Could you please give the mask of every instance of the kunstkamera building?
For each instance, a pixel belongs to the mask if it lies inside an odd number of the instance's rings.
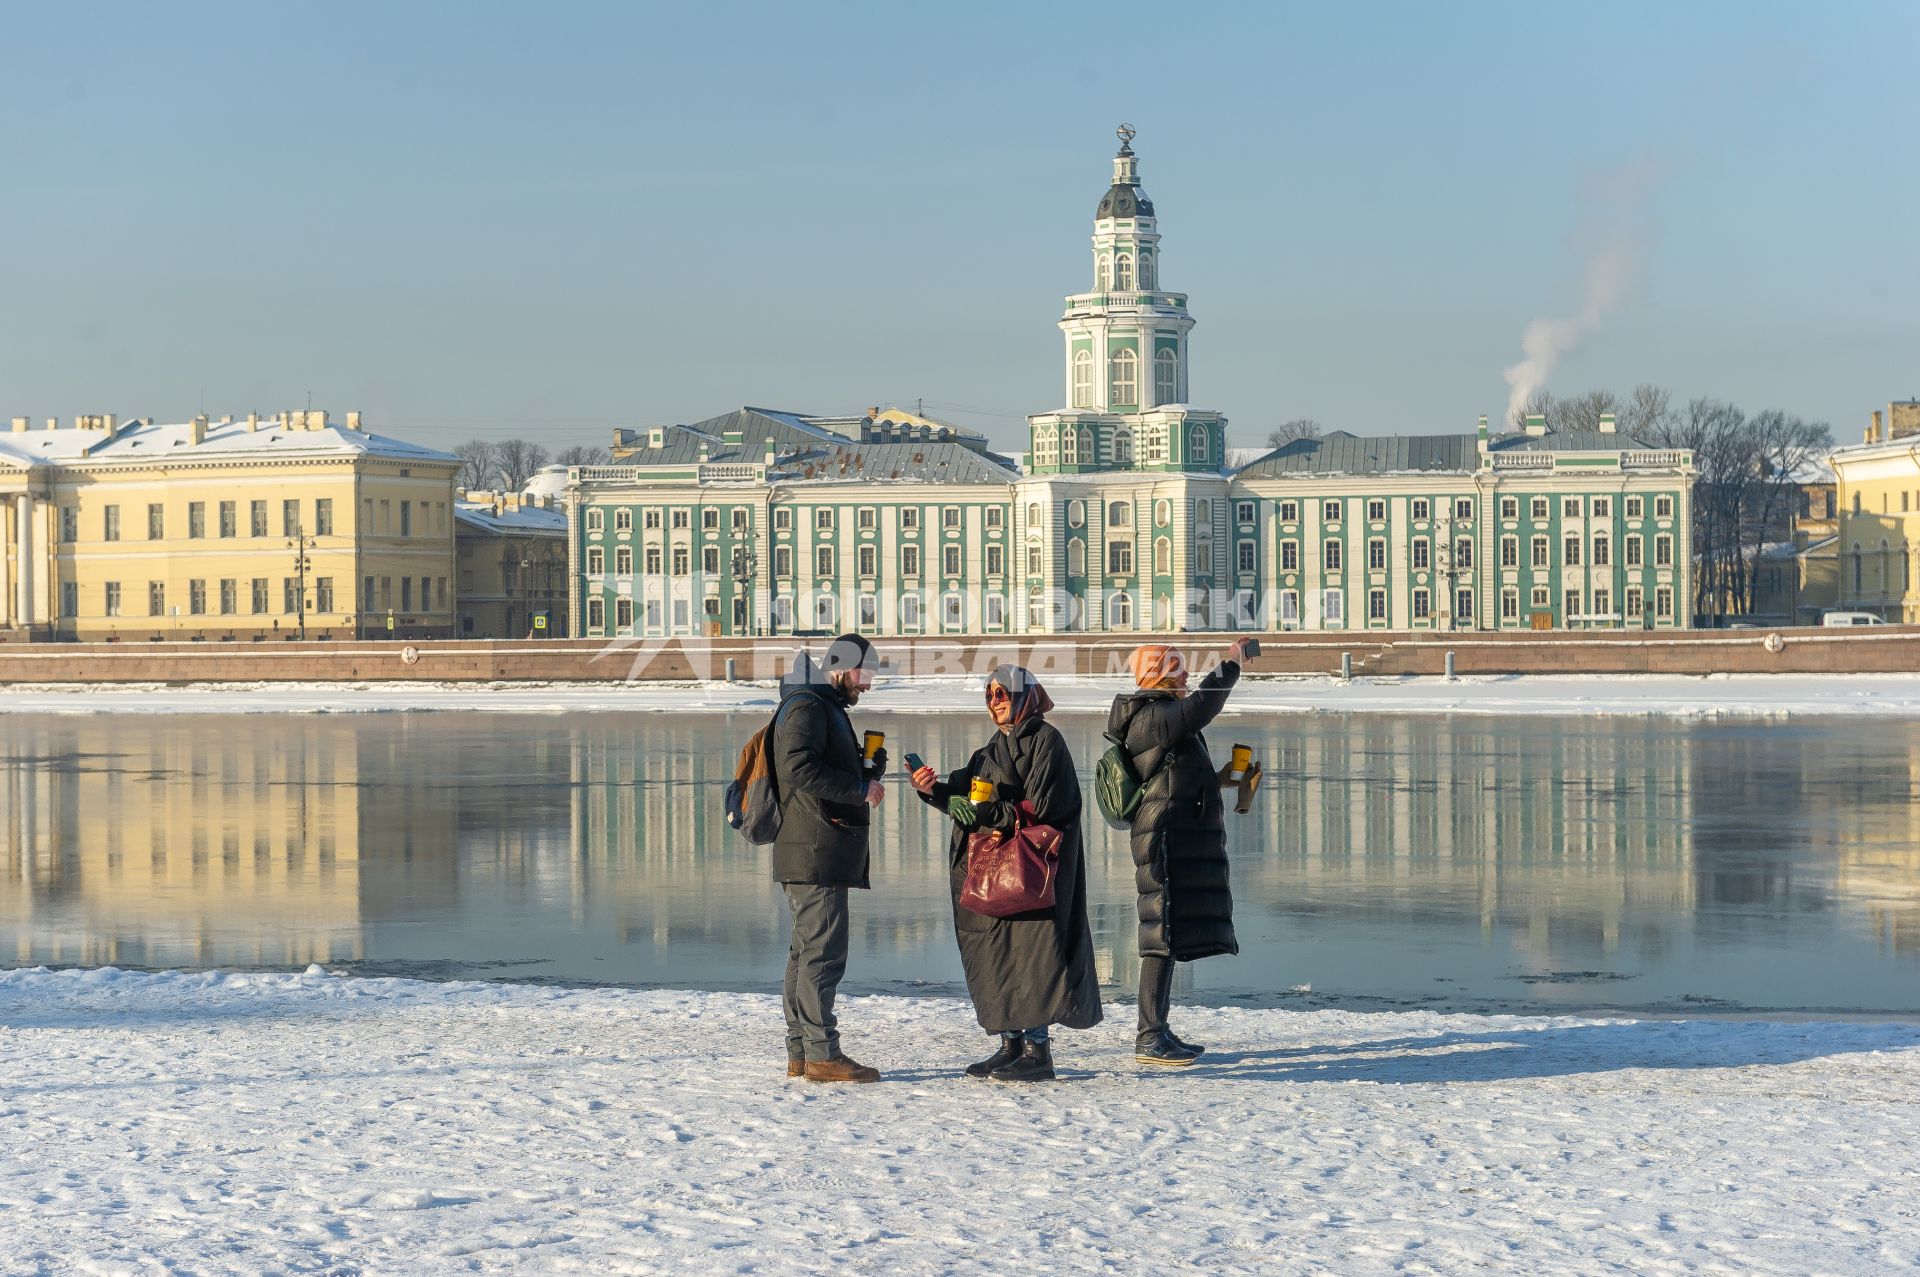
[[[569,558],[573,633],[584,636],[785,635],[854,629],[878,635],[1176,631],[1626,629],[1687,627],[1691,619],[1689,516],[1694,469],[1690,452],[1648,448],[1616,432],[1608,416],[1596,431],[1552,432],[1536,417],[1521,431],[1421,435],[1359,436],[1335,431],[1230,465],[1224,415],[1192,405],[1188,296],[1163,289],[1159,226],[1124,125],[1111,183],[1095,210],[1089,290],[1067,297],[1058,325],[1063,337],[1062,407],[1029,417],[1028,451],[1018,459],[995,454],[980,435],[915,413],[878,409],[847,419],[746,407],[699,423],[615,431],[614,463],[571,471]]]

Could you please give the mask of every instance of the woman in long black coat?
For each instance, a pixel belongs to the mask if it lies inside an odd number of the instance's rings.
[[[1053,1079],[1049,1026],[1089,1029],[1103,1018],[1087,910],[1081,823],[1082,798],[1073,759],[1061,733],[1043,718],[1053,702],[1026,669],[1004,664],[991,674],[986,689],[987,706],[998,731],[965,765],[941,780],[930,766],[915,772],[911,781],[925,803],[947,812],[956,822],[950,844],[950,879],[955,926],[969,993],[981,1027],[1000,1036],[999,1050],[966,1069],[967,1076],[1004,1081],[1041,1081]],[[969,834],[980,828],[1012,830],[1020,802],[1025,801],[1035,822],[1061,830],[1054,907],[1002,918],[981,915],[960,906]],[[968,796],[975,778],[993,783],[993,800],[974,805]]]
[[[1126,750],[1142,783],[1142,797],[1131,823],[1131,850],[1136,867],[1141,965],[1136,1061],[1169,1068],[1190,1065],[1203,1049],[1180,1039],[1167,1027],[1174,963],[1237,952],[1226,852],[1222,779],[1209,754],[1202,731],[1223,708],[1247,652],[1243,642],[1236,642],[1220,665],[1190,690],[1184,658],[1172,647],[1150,644],[1135,651],[1130,662],[1137,692],[1116,697],[1108,719],[1108,735]]]

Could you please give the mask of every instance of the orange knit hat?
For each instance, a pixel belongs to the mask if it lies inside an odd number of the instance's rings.
[[[1145,690],[1174,686],[1177,679],[1187,668],[1183,655],[1176,647],[1163,644],[1147,644],[1136,649],[1129,659],[1129,668],[1138,688]]]

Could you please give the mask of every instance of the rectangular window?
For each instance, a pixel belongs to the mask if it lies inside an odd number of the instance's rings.
[[[205,502],[190,502],[188,508],[189,521],[188,526],[188,537],[194,539],[200,539],[205,537]]]
[[[815,528],[819,531],[831,531],[834,523],[833,510],[827,507],[816,508],[815,515]]]
[[[1608,591],[1603,589],[1598,589],[1593,592],[1593,612],[1596,617],[1603,618],[1607,617],[1610,601],[1610,595]]]
[[[1518,519],[1519,504],[1517,498],[1511,497],[1503,497],[1501,501],[1501,519]]]
[[[1255,519],[1255,503],[1251,501],[1241,501],[1236,503],[1236,520],[1240,525],[1251,525]]]
[[[1625,539],[1624,543],[1625,557],[1625,565],[1629,567],[1639,567],[1643,565],[1644,545],[1644,537],[1633,536]]]
[[[633,625],[633,599],[629,596],[618,596],[615,600],[615,629],[621,632],[631,632]]]
[[[1655,538],[1655,567],[1671,567],[1673,562],[1673,538],[1669,535],[1660,535]]]
[[[961,573],[961,548],[956,545],[950,545],[943,548],[943,571],[946,576],[955,577]]]
[[[910,577],[916,577],[921,574],[920,557],[921,552],[919,547],[910,545],[901,548],[901,566],[903,575]]]
[[[589,633],[603,633],[605,626],[605,601],[603,597],[596,595],[586,599],[586,627]]]
[[[1289,589],[1280,591],[1279,602],[1279,619],[1283,625],[1297,625],[1300,619],[1299,608],[1299,596],[1297,591]]]
[[[1518,590],[1513,588],[1507,588],[1502,591],[1501,606],[1501,616],[1503,620],[1517,620],[1519,612],[1519,597]]]
[[[1282,571],[1297,571],[1299,566],[1299,542],[1291,540],[1281,542],[1280,551],[1281,565]]]
[[[1581,616],[1581,593],[1576,590],[1569,590],[1564,593],[1564,607],[1563,616],[1566,621],[1571,621]]]
[[[701,509],[703,530],[717,531],[719,527],[720,515],[718,508],[709,507]]]
[[[1473,566],[1473,554],[1474,542],[1469,538],[1461,538],[1456,541],[1454,556],[1454,567],[1459,570],[1470,570]]]
[[[106,506],[104,512],[103,538],[107,541],[118,541],[120,537],[120,508],[117,504]]]
[[[105,587],[105,615],[109,617],[117,617],[121,615],[121,585],[117,582],[106,582]]]
[[[362,611],[371,612],[375,610],[375,578],[371,576],[364,577]],[[265,611],[265,596],[266,584],[263,579],[260,583],[260,596],[263,601],[260,610]]]
[[[320,498],[315,501],[315,535],[333,535],[333,511],[331,498]]]
[[[296,578],[288,577],[282,579],[283,590],[282,613],[292,614],[299,611],[301,602],[298,582]]]
[[[1592,515],[1596,518],[1603,518],[1610,517],[1610,499],[1604,496],[1592,498]]]
[[[744,507],[735,507],[730,512],[730,522],[731,530],[737,533],[747,531],[749,527],[750,515],[748,510]],[[740,623],[744,625],[744,620]]]
[[[998,594],[988,594],[985,598],[985,625],[991,629],[1001,629],[1005,624],[1005,597]]]
[[[660,547],[656,545],[649,545],[644,548],[644,568],[647,575],[656,576],[662,572],[662,552]],[[791,553],[785,547],[781,547],[776,553],[776,564],[780,561],[779,556],[783,553]]]
[[[943,596],[943,626],[951,631],[964,627],[965,607],[964,596],[957,593],[950,593]]]
[[[942,527],[946,530],[956,530],[960,528],[962,523],[960,506],[944,506],[942,510]]]
[[[899,524],[902,530],[917,530],[920,526],[920,511],[918,507],[902,507],[899,512]]]
[[[1563,539],[1563,564],[1567,566],[1578,566],[1581,561],[1581,542],[1579,536],[1568,536]]]
[[[903,626],[909,628],[917,628],[921,623],[921,597],[916,593],[907,593],[900,597],[900,613]]]
[[[1501,544],[1501,567],[1518,567],[1518,538],[1510,535],[1502,537]]]
[[[332,577],[318,577],[315,584],[315,610],[322,614],[328,614],[334,612],[333,587]]]
[[[1581,514],[1581,500],[1576,497],[1563,498],[1563,517],[1570,518],[1579,518]]]
[[[1369,592],[1368,605],[1368,611],[1369,621],[1385,621],[1387,614],[1387,598],[1385,590],[1376,589]]]
[[[589,546],[586,552],[586,569],[588,575],[597,577],[604,574],[605,568],[605,559],[603,546]]]
[[[1410,515],[1413,521],[1427,521],[1430,517],[1430,502],[1426,499],[1414,499],[1410,504]]]
[[[773,558],[773,572],[776,577],[790,577],[792,573],[792,548],[787,546],[779,546],[774,549]],[[658,550],[649,549],[649,572],[658,572]]]
[[[1474,616],[1474,596],[1471,590],[1464,589],[1457,591],[1455,605],[1455,617],[1458,622],[1464,624],[1471,624]]]
[[[64,543],[71,543],[77,541],[77,508],[70,506],[62,506],[59,513],[59,540]]]
[[[1455,521],[1471,520],[1474,514],[1473,503],[1471,499],[1461,498],[1455,501]]]
[[[1237,570],[1241,573],[1253,573],[1256,569],[1256,544],[1250,540],[1243,540],[1237,543],[1236,551],[1237,559]]]
[[[1412,595],[1412,615],[1415,620],[1426,620],[1430,618],[1430,599],[1429,592],[1425,589],[1415,589]]]
[[[675,530],[687,530],[690,526],[690,511],[684,508],[679,508],[671,511],[671,527]]]
[[[298,536],[301,532],[300,505],[297,499],[283,500],[283,535],[290,537]],[[403,517],[406,509],[406,503],[402,503]]]
[[[157,617],[166,615],[165,598],[165,586],[163,582],[149,582],[149,615]]]
[[[220,581],[220,616],[231,616],[240,610],[240,582],[229,576]]]
[[[1293,501],[1281,501],[1279,505],[1279,518],[1282,523],[1293,523],[1298,521],[1298,503]]]
[[[1643,517],[1643,498],[1636,496],[1625,497],[1624,506],[1624,515],[1630,519],[1637,519]]]
[[[402,500],[399,507],[400,519],[400,534],[404,537],[410,537],[412,533],[412,509],[413,503],[409,500]]]
[[[1368,541],[1368,567],[1372,570],[1383,570],[1386,566],[1386,542],[1382,539],[1375,538]]]
[[[1542,585],[1532,587],[1531,594],[1531,605],[1535,610],[1549,608],[1549,591],[1547,587]]]
[[[657,509],[651,508],[643,511],[642,518],[643,527],[647,530],[659,530],[661,526],[661,512]]]
[[[1038,576],[1044,574],[1044,556],[1042,547],[1038,545],[1030,545],[1027,551],[1027,573],[1031,576]]]
[[[1344,604],[1343,591],[1338,588],[1322,591],[1322,610],[1323,624],[1332,625],[1339,625],[1344,623]]]
[[[413,578],[402,576],[401,581],[401,590],[400,611],[410,613],[413,609]]]
[[[60,587],[59,596],[59,616],[64,617],[74,617],[78,615],[78,585],[74,582],[63,582]]]
[[[1340,570],[1342,565],[1342,542],[1334,539],[1323,543],[1323,566],[1324,570],[1331,572]]]
[[[1004,548],[997,544],[990,544],[985,549],[984,562],[986,574],[991,577],[996,577],[1004,575]]]
[[[1430,567],[1430,545],[1426,539],[1416,539],[1411,545],[1411,567],[1416,570],[1424,570]]]
[[[1531,543],[1531,566],[1535,568],[1546,568],[1549,564],[1549,539],[1545,536],[1534,536]]]
[[[709,578],[717,577],[720,572],[720,552],[718,547],[709,546],[702,549],[702,573]]]
[[[1608,539],[1603,536],[1597,536],[1594,540],[1592,548],[1592,561],[1594,566],[1610,566],[1610,547]]]
[[[877,600],[875,595],[868,593],[858,595],[857,604],[858,627],[865,631],[877,627]]]
[[[631,546],[622,545],[615,548],[615,574],[619,576],[631,576],[633,568],[633,554]],[[503,583],[510,593],[515,586],[510,575]],[[509,573],[514,565],[510,563],[507,566]]]
[[[656,598],[649,598],[644,601],[643,610],[644,624],[649,631],[659,631],[663,619],[661,601]],[[791,600],[783,597],[775,603],[776,623],[787,624],[790,618]],[[782,602],[786,605],[784,613],[781,607]]]
[[[876,529],[876,511],[870,507],[862,507],[857,510],[857,528],[865,532]]]
[[[773,512],[773,531],[778,532],[790,532],[793,528],[793,511],[784,505]],[[658,521],[660,517],[659,512],[648,510],[648,515],[655,521],[646,525],[651,528],[660,526]]]
[[[1384,500],[1368,500],[1367,507],[1367,519],[1374,522],[1384,521],[1386,517],[1386,506]]]
[[[832,547],[816,547],[816,558],[815,575],[819,577],[832,577],[834,570],[834,553]]]
[[[1341,503],[1337,501],[1323,501],[1322,521],[1328,523],[1338,523],[1341,518]]]
[[[875,547],[868,545],[863,545],[858,548],[858,572],[861,577],[873,577],[876,573],[877,552]]]
[[[1656,619],[1672,619],[1674,612],[1674,593],[1671,587],[1661,586],[1656,589]]]
[[[219,537],[230,538],[237,536],[237,503],[233,501],[223,501],[219,503],[218,518]]]
[[[164,539],[165,533],[164,504],[152,503],[147,506],[148,524],[147,539],[154,540]]]
[[[1655,498],[1655,517],[1664,519],[1673,517],[1674,509],[1674,502],[1672,496],[1662,495]],[[1670,611],[1661,615],[1672,615]]]
[[[1130,541],[1118,541],[1108,543],[1108,570],[1110,575],[1127,575],[1133,572],[1133,547]]]
[[[207,599],[206,583],[204,579],[194,579],[189,581],[189,612],[193,615],[204,615],[206,611]]]
[[[997,506],[988,506],[983,510],[984,526],[989,529],[997,529],[1004,526],[1004,510]]]
[[[674,546],[672,552],[672,572],[675,577],[684,577],[690,574],[690,549],[686,546]]]
[[[1546,497],[1534,497],[1530,503],[1530,517],[1535,521],[1546,520],[1549,516],[1549,503]]]
[[[1642,619],[1644,614],[1643,591],[1636,587],[1627,589],[1624,596],[1625,604],[1624,610],[1626,618],[1630,620]]]
[[[630,532],[632,528],[632,508],[623,507],[614,510],[614,532]]]
[[[588,532],[602,532],[604,527],[604,510],[597,507],[587,509],[585,516],[585,527]]]

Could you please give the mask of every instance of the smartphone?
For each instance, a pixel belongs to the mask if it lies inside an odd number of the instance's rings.
[[[1261,651],[1259,642],[1257,638],[1248,637],[1243,640],[1247,657],[1250,658],[1258,657]]]
[[[909,752],[904,755],[905,766],[909,775],[915,773],[925,765],[923,761],[916,753]]]

